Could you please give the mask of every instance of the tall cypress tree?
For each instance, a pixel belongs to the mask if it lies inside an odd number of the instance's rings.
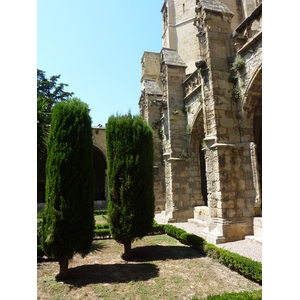
[[[130,113],[128,115],[115,117],[111,116],[108,121],[106,128],[106,136],[108,167],[108,184],[109,192],[108,215],[111,233],[113,238],[118,242],[124,244],[124,260],[130,260],[131,256],[131,243],[137,238],[141,238],[146,235],[151,230],[153,223],[155,198],[153,189],[154,183],[154,176],[153,161],[154,157],[153,148],[153,133],[151,127],[139,116],[132,117]]]
[[[93,214],[94,206],[94,180],[93,157],[93,147],[91,125],[91,121],[88,105],[76,98],[72,98],[62,102],[56,103],[53,109],[50,133],[48,144],[48,153],[46,165],[46,205],[43,218],[42,229],[42,246],[44,251],[48,256],[56,258],[59,262],[60,266],[59,278],[65,278],[68,268],[68,260],[72,258],[74,253],[79,253],[84,257],[88,252],[93,238],[94,218]]]

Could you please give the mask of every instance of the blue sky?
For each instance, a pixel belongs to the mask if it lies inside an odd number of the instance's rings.
[[[118,113],[123,114],[131,110],[132,114],[139,114],[138,102],[141,91],[141,59],[144,51],[160,52],[162,45],[162,19],[160,11],[164,0],[147,0],[143,1],[137,0],[116,2],[95,0],[83,1],[60,0],[44,1],[39,0],[37,4],[37,68],[45,71],[47,79],[54,75],[61,75],[59,82],[68,84],[66,91],[74,92],[74,96],[89,104],[91,111],[90,113],[94,127],[100,123],[104,126],[110,115]]]

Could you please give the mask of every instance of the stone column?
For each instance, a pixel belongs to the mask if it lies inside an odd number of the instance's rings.
[[[225,5],[221,5],[214,0],[198,11],[198,21],[200,49],[203,56],[203,63],[199,63],[202,77],[204,97],[204,121],[206,126],[205,149],[207,180],[209,216],[209,225],[206,231],[206,239],[215,244],[242,239],[248,232],[248,226],[244,216],[245,201],[244,154],[244,146],[240,141],[240,136],[235,116],[235,108],[232,101],[232,85],[228,80],[230,73],[230,60],[233,55],[233,49],[230,38],[232,32],[231,21],[233,14]]]

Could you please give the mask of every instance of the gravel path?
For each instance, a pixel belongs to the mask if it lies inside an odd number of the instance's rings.
[[[262,243],[258,242],[254,240],[245,239],[240,241],[230,242],[216,245],[218,246],[216,247],[222,248],[249,258],[256,261],[262,262]],[[195,224],[187,222],[183,222],[185,223],[171,223],[169,224],[185,230],[186,232],[191,233],[197,235],[199,235],[200,229],[200,227]],[[159,217],[161,216],[157,215],[155,217],[156,222],[160,224],[165,224],[164,220]]]

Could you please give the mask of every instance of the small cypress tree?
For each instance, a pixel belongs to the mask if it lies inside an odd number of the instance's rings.
[[[154,174],[153,161],[154,157],[153,138],[153,133],[151,127],[139,116],[132,117],[130,113],[128,115],[115,117],[111,116],[108,121],[106,128],[106,137],[108,168],[108,187],[109,191],[108,214],[110,229],[113,238],[118,242],[124,244],[124,254],[123,258],[126,260],[131,260],[131,244],[135,239],[140,238],[148,234],[152,227],[154,214]]]
[[[91,121],[88,105],[82,102],[77,98],[74,98],[55,104],[52,114],[51,127],[48,143],[48,153],[46,165],[46,204],[43,216],[42,231],[42,246],[44,251],[49,257],[53,257],[59,261],[60,269],[59,278],[65,278],[68,268],[68,261],[72,258],[74,253],[79,253],[84,257],[89,251],[91,243],[93,239],[94,219],[93,213],[94,207],[94,179],[93,156],[93,147],[91,125]]]

